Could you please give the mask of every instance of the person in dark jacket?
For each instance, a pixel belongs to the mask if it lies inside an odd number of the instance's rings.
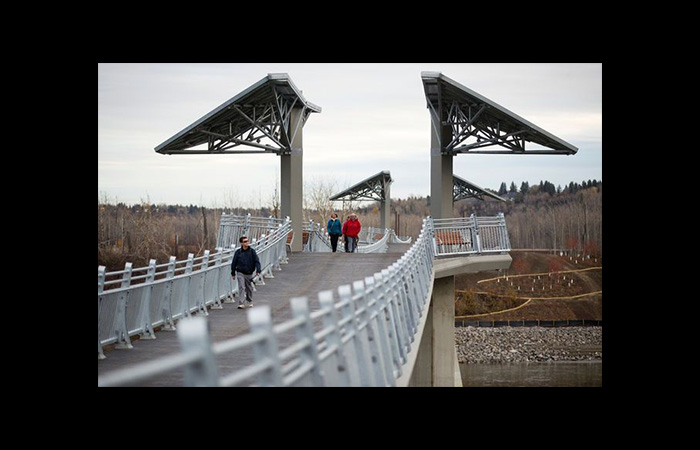
[[[339,237],[342,233],[342,225],[337,213],[332,213],[331,218],[328,222],[327,227],[327,231],[330,237],[331,242],[332,252],[336,252]]]
[[[242,236],[239,240],[241,247],[235,251],[231,266],[231,274],[238,283],[239,294],[238,297],[238,309],[244,309],[244,297],[249,308],[253,306],[252,296],[253,290],[253,279],[256,273],[259,275],[261,271],[261,266],[259,258],[255,250],[249,246],[249,242],[247,236]]]

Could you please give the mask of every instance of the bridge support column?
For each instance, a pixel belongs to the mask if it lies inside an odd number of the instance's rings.
[[[389,227],[390,221],[390,183],[386,183],[384,190],[384,198],[380,204],[380,227],[382,230]]]
[[[459,380],[455,379],[455,371],[456,359],[454,328],[454,276],[441,277],[434,280],[432,295],[422,339],[418,350],[418,354],[409,386],[424,387],[430,386],[441,387],[454,387]]]
[[[453,217],[453,156],[449,154],[443,154],[444,147],[452,138],[452,131],[450,126],[442,125],[441,121],[432,114],[431,115],[431,196],[430,200],[431,216],[436,219]]]
[[[291,250],[295,252],[301,252],[303,248],[302,227],[303,181],[303,143],[302,136],[303,124],[299,123],[303,117],[301,108],[294,108],[290,115],[289,129],[293,139],[290,143],[291,153],[281,155],[281,165],[280,186],[281,194],[280,203],[282,217],[290,217],[294,234]]]

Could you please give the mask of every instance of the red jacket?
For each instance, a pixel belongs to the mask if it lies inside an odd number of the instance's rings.
[[[361,223],[357,220],[347,220],[342,227],[342,233],[347,236],[352,237],[358,237],[359,233],[361,229]]]

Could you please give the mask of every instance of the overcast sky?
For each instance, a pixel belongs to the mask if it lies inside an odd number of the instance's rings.
[[[421,71],[438,71],[579,148],[577,155],[459,155],[454,158],[454,173],[482,187],[497,190],[501,182],[534,185],[545,179],[562,187],[572,181],[602,180],[602,64],[445,64],[441,63],[381,64],[281,63],[183,64],[98,64],[98,198],[130,204],[148,200],[153,203],[229,206],[232,199],[244,207],[267,205],[280,171],[278,155],[160,155],[153,148],[270,73],[287,73],[307,100],[323,108],[320,114],[311,114],[303,130],[304,182],[335,181],[339,191],[383,170],[389,170],[394,180],[391,189],[392,198],[430,195],[430,121],[420,75]]]

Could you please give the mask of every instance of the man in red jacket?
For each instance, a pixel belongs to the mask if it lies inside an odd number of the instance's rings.
[[[355,252],[358,243],[359,235],[361,228],[361,224],[357,218],[356,214],[350,214],[347,221],[343,224],[342,229],[342,233],[344,236],[345,241],[347,245],[347,252]]]

